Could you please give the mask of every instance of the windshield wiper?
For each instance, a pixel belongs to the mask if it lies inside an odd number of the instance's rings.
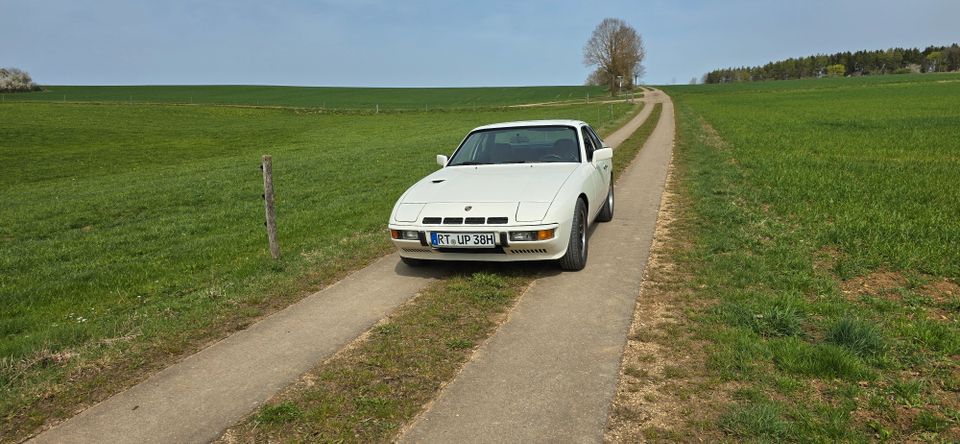
[[[516,160],[514,161],[503,162],[501,163],[508,164],[513,164],[528,163],[524,160]]]
[[[486,165],[491,163],[486,162],[470,161],[466,161],[464,162],[458,163],[450,166],[459,166],[478,165]]]

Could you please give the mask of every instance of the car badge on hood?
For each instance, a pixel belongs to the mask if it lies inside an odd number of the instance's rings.
[[[472,206],[465,206],[464,209],[466,211],[470,211],[472,208]]]

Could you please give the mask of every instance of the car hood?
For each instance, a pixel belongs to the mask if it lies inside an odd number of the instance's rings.
[[[403,203],[430,203],[541,202],[551,203],[561,187],[579,165],[575,163],[538,163],[530,164],[459,166],[445,167],[431,174],[413,186],[404,197]]]

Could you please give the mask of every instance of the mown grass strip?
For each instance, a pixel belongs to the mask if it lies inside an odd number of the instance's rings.
[[[660,119],[662,111],[662,103],[656,103],[650,114],[640,127],[620,146],[614,150],[613,165],[613,170],[614,182],[618,179],[623,171],[642,148],[646,140],[653,131]]]
[[[225,432],[220,441],[271,441],[382,442],[391,440],[404,424],[412,420],[446,383],[453,379],[472,354],[475,347],[493,334],[507,311],[530,283],[539,276],[540,266],[489,265],[471,274],[462,273],[431,284],[424,291],[355,343],[301,378],[300,382],[274,398],[245,420]],[[658,103],[649,119],[614,152],[620,156],[615,162],[629,163],[646,142],[659,117],[661,108]],[[598,130],[607,134],[615,128],[605,126]]]

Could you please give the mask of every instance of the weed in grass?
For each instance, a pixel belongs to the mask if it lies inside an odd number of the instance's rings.
[[[758,438],[778,440],[787,437],[790,431],[790,423],[784,418],[781,410],[776,404],[768,402],[761,402],[742,405],[733,405],[727,413],[720,418],[720,426],[729,433],[740,438]]]
[[[474,343],[468,339],[460,338],[455,338],[447,341],[447,346],[453,349],[458,350],[468,349],[473,347]]]
[[[714,338],[721,342],[710,353],[708,359],[708,366],[718,371],[721,376],[728,379],[743,379],[751,376],[759,363],[765,360],[769,356],[770,351],[765,344],[758,340],[753,331],[741,329],[732,329],[715,332]]]
[[[771,347],[773,354],[773,360],[779,369],[793,373],[822,378],[839,378],[851,381],[856,381],[870,378],[874,376],[868,367],[862,362],[858,356],[842,348],[832,344],[812,344],[793,337],[777,340]]]
[[[930,432],[940,432],[945,430],[949,425],[949,421],[938,414],[925,410],[918,414],[914,421],[914,427],[919,430]]]
[[[950,356],[960,354],[960,332],[956,325],[950,325],[925,319],[920,319],[908,324],[904,328],[916,345],[928,351],[941,356]]]
[[[648,377],[649,373],[648,370],[631,365],[626,367],[623,374],[634,377],[639,379]]]
[[[781,296],[773,299],[751,292],[736,292],[729,300],[725,301],[714,309],[714,313],[722,320],[731,325],[749,328],[759,335],[765,337],[776,337],[797,335],[802,333],[804,314],[797,297]]]
[[[854,318],[845,317],[829,326],[826,335],[828,342],[841,346],[865,358],[876,357],[882,354],[886,348],[885,341],[881,332],[874,324]]]
[[[687,370],[678,366],[668,365],[663,367],[662,373],[664,378],[669,379],[677,379],[686,377],[689,373]]]
[[[291,403],[281,403],[274,405],[265,405],[260,408],[259,412],[256,416],[256,420],[262,424],[276,425],[295,421],[303,417],[303,411],[297,406]]]
[[[911,379],[909,380],[899,380],[893,381],[890,385],[890,390],[900,404],[909,407],[917,407],[923,403],[924,381],[917,379]]]

